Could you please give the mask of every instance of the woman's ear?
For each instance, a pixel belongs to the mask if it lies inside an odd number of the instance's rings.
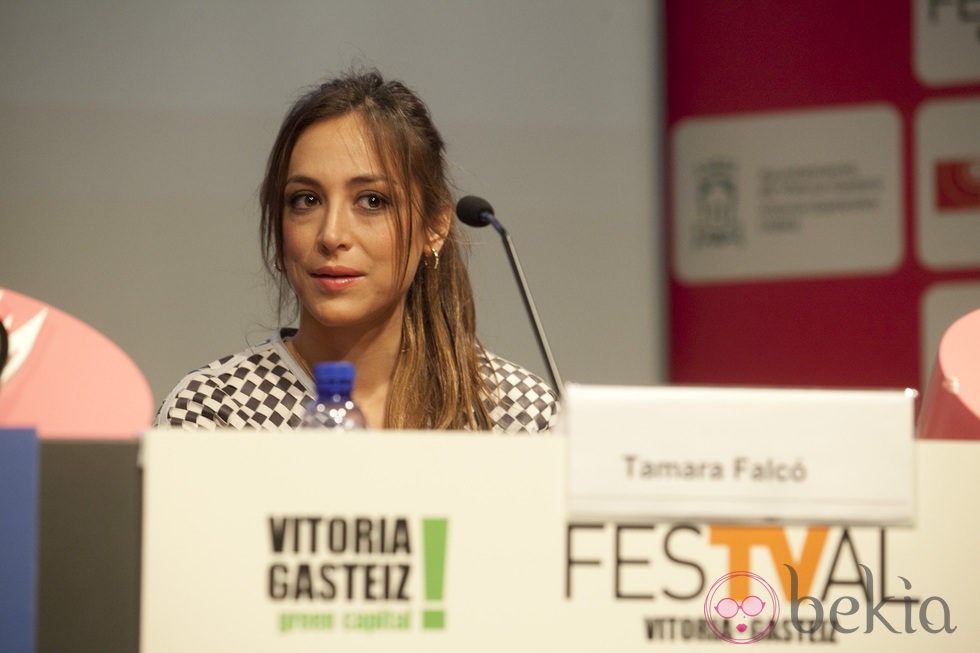
[[[446,205],[435,217],[428,230],[428,245],[432,251],[438,252],[442,247],[451,226],[451,222],[453,218],[453,209],[451,205]]]

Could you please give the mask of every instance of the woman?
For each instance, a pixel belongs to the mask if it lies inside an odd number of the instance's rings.
[[[261,192],[261,233],[266,266],[279,284],[281,313],[295,299],[299,316],[298,329],[285,328],[265,343],[214,362],[187,375],[167,397],[157,415],[156,425],[192,428],[278,428],[299,426],[306,405],[315,394],[310,367],[321,360],[348,360],[357,370],[353,396],[371,428],[450,429],[536,431],[552,427],[557,409],[555,394],[537,376],[484,350],[475,336],[475,312],[470,284],[457,239],[442,140],[423,102],[400,82],[384,81],[375,71],[332,79],[303,96],[288,113],[272,150]]]

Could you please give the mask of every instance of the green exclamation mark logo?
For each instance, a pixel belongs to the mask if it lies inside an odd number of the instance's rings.
[[[445,561],[448,520],[444,519],[422,519],[423,537],[424,594],[426,602],[438,602],[443,600],[445,573]],[[445,628],[445,611],[441,609],[423,609],[422,616],[422,623],[423,629],[441,630]]]

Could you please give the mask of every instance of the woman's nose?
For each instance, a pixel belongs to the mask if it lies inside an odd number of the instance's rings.
[[[333,205],[326,208],[323,214],[323,220],[320,230],[318,241],[319,246],[328,252],[332,252],[341,249],[348,249],[350,245],[350,228],[351,224],[349,213],[340,206]]]

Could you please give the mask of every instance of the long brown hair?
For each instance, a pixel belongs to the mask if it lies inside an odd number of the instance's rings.
[[[490,429],[491,423],[483,398],[488,391],[480,371],[473,294],[453,219],[445,226],[437,225],[438,216],[451,209],[452,197],[446,169],[445,146],[423,101],[400,81],[385,81],[376,70],[352,72],[312,88],[294,104],[284,120],[269,157],[266,174],[260,190],[261,218],[261,242],[266,268],[279,285],[279,315],[297,300],[284,273],[282,230],[285,185],[292,150],[302,133],[315,123],[357,112],[363,119],[377,157],[387,176],[398,181],[405,200],[394,202],[396,221],[402,237],[398,249],[398,262],[406,275],[414,275],[405,299],[401,352],[396,362],[384,419],[387,428]],[[437,231],[445,237],[437,259],[426,260],[415,270],[409,270],[409,245],[420,228],[423,234]]]

